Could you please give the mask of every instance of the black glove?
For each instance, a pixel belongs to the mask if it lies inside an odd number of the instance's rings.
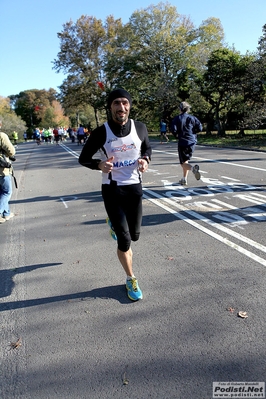
[[[5,168],[11,168],[12,165],[11,162],[9,162],[5,156],[6,155],[0,154],[0,167]]]

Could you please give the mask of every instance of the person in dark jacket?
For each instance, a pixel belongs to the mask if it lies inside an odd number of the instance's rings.
[[[179,108],[180,106],[180,114],[173,119],[172,126],[172,132],[174,136],[178,139],[178,153],[181,166],[183,170],[183,176],[179,182],[182,185],[187,185],[188,179],[188,172],[191,170],[197,180],[200,180],[201,176],[199,170],[199,166],[195,165],[193,166],[189,164],[189,161],[192,157],[197,141],[197,132],[202,131],[202,124],[195,116],[187,114],[190,110],[190,105],[186,102],[181,102]]]
[[[117,239],[117,252],[118,258],[126,274],[126,288],[128,297],[134,301],[142,299],[143,295],[133,272],[131,242],[139,240],[142,217],[142,174],[147,170],[151,157],[151,149],[146,126],[142,123],[129,118],[132,101],[130,94],[126,90],[118,88],[109,94],[107,104],[111,116],[110,120],[94,130],[89,136],[83,148],[79,158],[80,164],[91,169],[102,171],[102,194],[108,218],[107,222],[115,234],[111,234],[113,238]],[[100,158],[94,158],[95,154],[100,150]]]

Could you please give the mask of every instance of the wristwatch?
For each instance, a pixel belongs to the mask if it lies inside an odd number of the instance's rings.
[[[149,165],[150,162],[150,158],[147,156],[143,156],[142,159],[146,160]]]

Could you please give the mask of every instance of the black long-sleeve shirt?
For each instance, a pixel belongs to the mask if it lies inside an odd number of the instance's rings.
[[[103,146],[106,140],[106,130],[104,124],[94,130],[90,135],[87,140],[83,148],[79,158],[79,163],[83,166],[87,167],[94,170],[98,169],[98,165],[102,160],[98,158],[93,158],[96,153],[101,149],[103,149]],[[136,129],[138,136],[142,143],[141,146],[141,157],[147,156],[150,160],[152,151],[149,141],[146,125],[138,121],[134,121]],[[127,136],[130,132],[131,128],[131,120],[129,119],[125,125],[118,124],[113,121],[107,121],[110,127],[115,136],[119,137],[123,137]]]

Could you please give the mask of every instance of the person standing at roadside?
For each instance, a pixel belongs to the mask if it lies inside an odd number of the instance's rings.
[[[151,157],[151,147],[149,142],[147,128],[143,123],[128,118],[132,104],[132,98],[126,90],[119,88],[111,92],[108,97],[107,106],[111,116],[110,120],[94,130],[90,135],[82,150],[79,159],[80,164],[91,169],[102,171],[102,194],[106,211],[111,225],[117,238],[117,256],[126,274],[126,288],[128,297],[134,301],[142,299],[143,295],[133,271],[133,255],[131,247],[131,241],[137,241],[140,236],[140,230],[142,219],[142,174],[147,170]],[[102,159],[92,158],[101,149]]]
[[[9,203],[12,193],[12,182],[11,178],[12,168],[4,167],[0,167],[0,222],[1,224],[10,219],[15,215],[10,212]],[[9,162],[9,157],[13,157],[16,151],[7,134],[0,131],[0,149],[0,153],[4,155]],[[2,125],[0,120],[0,130]]]
[[[178,138],[178,153],[181,166],[183,170],[183,176],[179,182],[182,185],[187,185],[189,171],[193,171],[192,172],[197,180],[200,180],[201,175],[200,174],[198,165],[193,166],[189,164],[189,160],[191,159],[194,152],[197,141],[197,133],[202,131],[202,124],[195,116],[187,114],[190,110],[190,105],[186,102],[181,102],[179,107],[180,109],[180,114],[173,119],[172,126],[172,132],[175,137]]]

